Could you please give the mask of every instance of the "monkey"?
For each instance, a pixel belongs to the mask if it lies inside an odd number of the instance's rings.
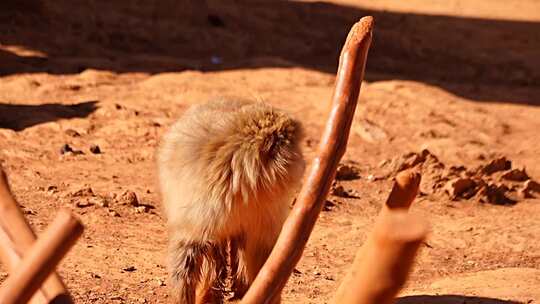
[[[172,296],[176,304],[224,303],[225,279],[231,277],[234,298],[241,298],[253,281],[269,255],[278,237],[290,209],[290,204],[306,168],[300,145],[303,134],[301,123],[287,113],[263,102],[229,97],[193,105],[172,125],[162,138],[157,156],[159,185],[167,221],[168,241],[167,265]],[[227,273],[228,260],[231,272]],[[281,302],[278,297],[274,303]]]

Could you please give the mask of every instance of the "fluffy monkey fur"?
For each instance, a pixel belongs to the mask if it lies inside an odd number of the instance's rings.
[[[232,287],[236,298],[241,298],[266,260],[276,241],[289,210],[289,205],[302,176],[305,164],[300,150],[301,126],[298,122],[285,113],[261,102],[253,102],[236,99],[222,99],[211,102],[192,106],[171,128],[165,135],[158,153],[159,180],[169,231],[168,266],[172,294],[177,304],[210,303],[220,303],[224,300],[223,292],[224,282],[227,275],[227,261],[229,257],[232,271]]]

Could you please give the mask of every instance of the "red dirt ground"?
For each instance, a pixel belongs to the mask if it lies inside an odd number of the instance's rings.
[[[354,161],[360,178],[338,182],[354,198],[329,197],[335,204],[322,213],[304,255],[284,292],[284,303],[328,303],[389,192],[395,170],[407,153],[428,149],[446,169],[425,166],[422,192],[410,211],[424,215],[433,228],[398,303],[537,303],[540,299],[540,192],[525,198],[517,193],[523,181],[504,181],[517,203],[509,205],[482,203],[474,198],[453,200],[443,191],[434,191],[434,180],[452,166],[464,166],[470,170],[504,155],[515,168],[525,167],[530,179],[540,181],[540,5],[536,0],[412,1],[310,1],[177,1],[42,1],[6,1],[0,15],[0,159],[11,180],[12,189],[34,228],[42,232],[61,206],[71,208],[87,226],[83,236],[58,269],[78,303],[164,303],[168,302],[164,258],[166,237],[155,177],[155,149],[168,126],[190,105],[218,95],[238,95],[261,99],[291,112],[303,122],[308,135],[303,147],[308,161],[313,157],[331,96],[338,53],[350,25],[368,13],[376,17],[375,37],[345,160]],[[137,208],[123,203],[123,192],[134,191],[141,205]],[[66,143],[76,152],[59,153]],[[91,153],[90,145],[99,145],[101,154]]]

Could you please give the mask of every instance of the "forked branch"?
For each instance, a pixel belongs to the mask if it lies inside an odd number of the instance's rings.
[[[30,226],[27,222],[19,206],[13,197],[9,187],[7,177],[0,166],[0,258],[10,274],[14,272],[18,267],[24,253],[29,251],[35,241],[36,237]],[[61,279],[53,272],[45,281],[38,292],[32,298],[30,302],[32,304],[64,303],[68,304],[72,302]]]
[[[11,273],[0,289],[0,303],[7,304],[27,303],[32,296],[40,287],[45,280],[54,270],[60,261],[73,245],[83,232],[83,226],[68,210],[62,210],[53,222],[25,255],[22,261],[17,265],[17,269]]]

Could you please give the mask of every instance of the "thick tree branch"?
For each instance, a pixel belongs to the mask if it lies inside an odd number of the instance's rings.
[[[270,303],[274,297],[280,294],[292,271],[300,258],[324,203],[335,174],[337,166],[346,149],[349,134],[364,74],[365,66],[372,37],[373,17],[364,17],[352,27],[342,50],[337,75],[331,111],[322,138],[317,157],[312,162],[309,175],[301,190],[296,203],[284,226],[271,254],[248,291],[242,300],[244,304],[257,304]]]

